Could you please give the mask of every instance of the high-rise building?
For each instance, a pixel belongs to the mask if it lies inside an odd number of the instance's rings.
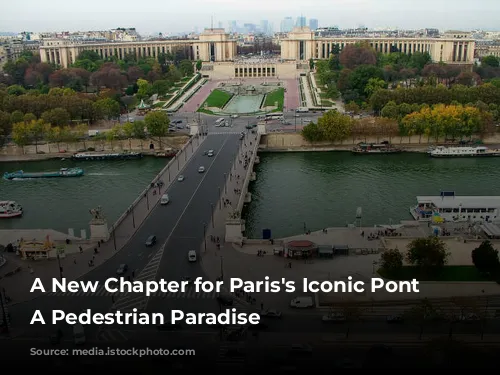
[[[234,33],[238,32],[238,27],[237,22],[236,20],[233,20],[229,21],[229,31]]]
[[[270,33],[269,26],[269,21],[267,20],[261,20],[260,22],[260,26],[259,31],[264,34],[267,35]]]
[[[314,30],[318,29],[318,20],[316,19],[309,19],[309,27],[312,31],[316,31]]]
[[[285,17],[282,21],[280,31],[283,32],[289,32],[293,30],[294,24],[292,17]]]
[[[301,17],[297,17],[295,25],[297,27],[305,27],[306,25],[306,17],[300,16]]]

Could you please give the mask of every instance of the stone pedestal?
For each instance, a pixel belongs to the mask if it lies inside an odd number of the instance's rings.
[[[102,240],[106,241],[108,240],[110,235],[109,234],[108,225],[106,220],[92,220],[90,223],[90,240],[93,241],[97,241]]]
[[[199,124],[197,123],[194,123],[190,124],[190,134],[191,136],[198,135],[199,133]]]
[[[264,124],[259,123],[257,126],[257,130],[258,134],[266,134],[266,125]]]
[[[236,243],[240,243],[243,239],[243,232],[245,229],[245,220],[241,219],[227,219],[225,227],[225,242]]]

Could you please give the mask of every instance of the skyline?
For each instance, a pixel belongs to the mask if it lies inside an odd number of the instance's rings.
[[[11,2],[4,4],[0,20],[1,32],[20,32],[25,31],[38,32],[107,30],[119,27],[135,27],[140,34],[151,34],[161,32],[165,34],[188,32],[210,27],[212,16],[214,28],[221,22],[226,30],[230,21],[258,23],[262,20],[267,20],[274,25],[274,31],[279,31],[279,26],[284,17],[302,17],[319,19],[319,27],[336,26],[344,29],[357,27],[362,25],[371,29],[380,28],[416,29],[428,28],[470,30],[476,29],[499,30],[497,19],[500,12],[500,2],[493,0],[478,0],[473,3],[465,0],[455,0],[451,6],[448,0],[408,0],[403,3],[395,0],[379,0],[375,2],[371,0],[313,0],[306,3],[298,0],[277,1],[272,3],[262,0],[254,0],[250,3],[240,2],[236,0],[186,0],[176,5],[175,13],[170,12],[168,4],[159,0],[151,0],[148,4],[148,9],[143,9],[137,2],[130,0],[122,0],[119,4],[115,1],[101,2],[90,0],[83,3],[72,3],[70,12],[64,10],[67,3],[60,0],[52,0],[40,3],[34,0],[24,0],[21,18],[18,4]],[[88,9],[100,9],[96,13]]]

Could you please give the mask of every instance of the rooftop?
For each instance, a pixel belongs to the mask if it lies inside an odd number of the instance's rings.
[[[441,208],[458,208],[460,205],[464,208],[478,208],[500,208],[500,196],[443,196],[445,197],[437,196],[417,196],[418,203],[433,203],[436,207]]]

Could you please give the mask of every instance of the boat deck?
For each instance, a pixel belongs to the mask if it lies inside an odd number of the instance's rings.
[[[450,209],[457,208],[460,206],[465,209],[470,208],[470,209],[491,208],[500,208],[500,196],[443,196],[445,197],[437,196],[417,196],[417,200],[419,204],[428,203],[426,204],[432,203],[438,208],[448,208]]]

